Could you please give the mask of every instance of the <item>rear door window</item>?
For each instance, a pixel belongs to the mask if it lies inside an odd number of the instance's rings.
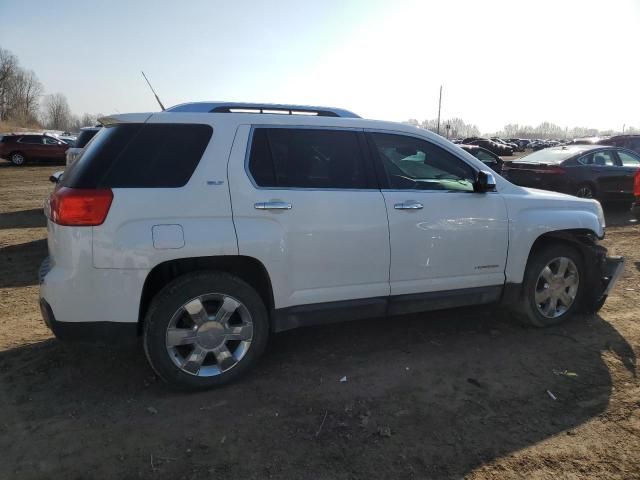
[[[190,178],[198,164],[211,138],[213,130],[209,125],[193,124],[119,124],[112,126],[104,127],[87,147],[81,158],[68,169],[63,177],[62,185],[73,188],[174,188],[184,186]]]
[[[299,188],[318,189],[322,188],[341,189],[362,189],[369,188],[368,174],[357,131],[343,130],[291,128],[254,128],[249,165],[249,170],[257,186],[276,188]]]
[[[597,152],[586,155],[578,159],[578,162],[582,164],[582,165],[598,167],[609,166],[615,166],[615,161],[613,151],[600,151],[602,152]]]

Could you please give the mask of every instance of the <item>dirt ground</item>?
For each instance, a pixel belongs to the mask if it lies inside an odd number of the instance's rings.
[[[38,305],[37,268],[46,254],[46,230],[41,208],[51,187],[47,179],[57,166],[12,167],[0,161],[0,479],[168,478],[175,479],[234,478],[319,479],[528,478],[640,478],[640,387],[636,371],[636,356],[640,346],[640,226],[630,221],[626,206],[606,208],[610,225],[604,243],[612,253],[627,257],[626,271],[601,313],[545,330],[523,328],[488,307],[353,322],[296,330],[275,336],[259,367],[242,381],[219,390],[195,394],[177,394],[166,389],[147,364],[142,350],[111,350],[104,347],[61,344],[53,338],[41,320]]]

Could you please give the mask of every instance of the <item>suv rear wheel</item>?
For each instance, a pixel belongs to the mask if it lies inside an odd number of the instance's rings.
[[[519,318],[529,324],[539,327],[544,327],[557,324],[572,316],[575,312],[579,311],[583,302],[584,286],[587,278],[582,257],[578,251],[568,245],[561,244],[544,247],[535,252],[529,260],[525,274],[522,293],[517,310]]]
[[[189,390],[204,389],[223,385],[242,375],[256,362],[266,347],[269,330],[267,311],[259,294],[249,285],[238,277],[222,272],[199,272],[184,275],[173,281],[157,294],[153,300],[145,319],[144,332],[144,347],[149,362],[158,375],[172,387]]]
[[[18,152],[14,152],[9,156],[9,160],[16,166],[22,166],[26,162],[26,158],[23,153]]]

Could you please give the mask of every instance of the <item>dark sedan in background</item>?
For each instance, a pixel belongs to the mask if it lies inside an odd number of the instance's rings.
[[[596,198],[600,200],[631,199],[634,191],[634,177],[640,167],[640,155],[630,150],[622,148],[598,145],[570,145],[549,148],[535,152],[515,161],[506,163],[503,167],[503,176],[518,185],[560,192],[587,198]]]
[[[504,144],[495,142],[489,139],[477,137],[471,137],[463,140],[462,144],[472,145],[476,145],[486,149],[498,155],[503,156],[512,156],[514,151],[513,147],[508,146]]]
[[[459,147],[471,154],[481,161],[486,165],[496,172],[501,174],[504,161],[497,155],[481,147],[474,145],[470,145],[460,144]]]

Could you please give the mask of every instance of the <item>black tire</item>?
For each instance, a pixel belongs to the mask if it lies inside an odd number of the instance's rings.
[[[238,277],[222,272],[209,271],[186,274],[169,283],[155,296],[145,317],[143,341],[146,355],[152,367],[161,379],[171,387],[180,390],[201,390],[222,386],[240,377],[254,365],[266,348],[269,335],[269,323],[267,311],[262,299],[255,289]],[[170,355],[167,345],[167,331],[174,315],[190,300],[206,294],[219,294],[231,297],[241,303],[250,314],[253,325],[253,333],[248,349],[242,358],[229,369],[212,376],[199,376],[185,372],[174,361]]]
[[[9,161],[15,166],[22,166],[26,163],[27,159],[25,155],[21,152],[12,152],[9,156]]]
[[[595,187],[592,183],[584,183],[579,185],[576,189],[576,196],[580,198],[584,198],[597,199],[597,191]]]
[[[530,256],[526,269],[521,293],[514,309],[517,317],[523,323],[537,327],[546,327],[558,324],[569,319],[577,313],[583,311],[584,297],[587,291],[588,276],[584,266],[584,261],[579,251],[567,244],[556,244],[541,247]],[[570,259],[576,267],[578,275],[578,281],[577,292],[572,304],[561,314],[551,319],[540,312],[535,299],[536,290],[542,270],[553,260],[562,257]]]

